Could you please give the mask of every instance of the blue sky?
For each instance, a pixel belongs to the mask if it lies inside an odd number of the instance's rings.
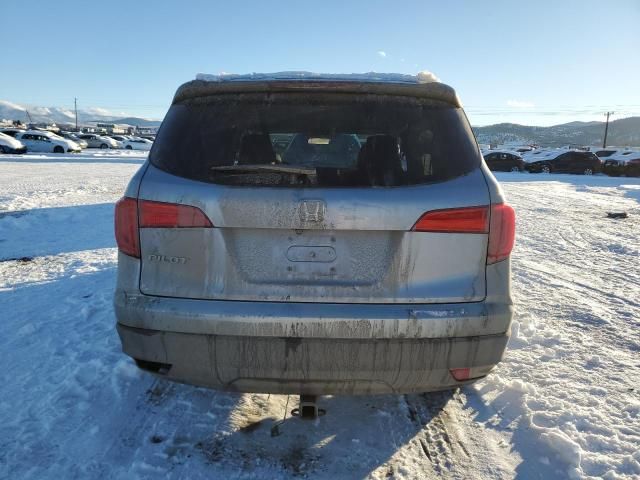
[[[95,107],[150,118],[162,118],[177,86],[201,73],[307,70],[319,72],[354,72],[375,71],[413,73],[427,69],[456,88],[474,125],[502,122],[548,125],[575,120],[602,120],[604,110],[616,110],[616,118],[640,113],[640,0],[527,1],[327,1],[318,2],[178,1],[20,1],[1,0],[3,65],[0,69],[0,99],[20,104],[71,107],[76,96],[81,108]]]

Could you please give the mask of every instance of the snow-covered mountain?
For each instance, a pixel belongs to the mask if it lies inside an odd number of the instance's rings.
[[[72,108],[50,107],[33,106],[21,105],[4,100],[0,100],[0,119],[11,120],[19,120],[26,123],[30,122],[29,114],[32,122],[59,123],[75,123],[75,114]],[[148,119],[119,115],[113,113],[107,110],[100,108],[78,109],[78,121],[81,123],[102,122],[125,123],[130,125],[147,126],[159,126],[160,122],[159,120]]]

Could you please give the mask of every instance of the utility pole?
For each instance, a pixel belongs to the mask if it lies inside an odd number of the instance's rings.
[[[74,97],[74,102],[75,120],[75,131],[78,132],[78,125],[77,106],[77,99],[78,98]]]
[[[608,131],[609,119],[610,115],[612,115],[616,112],[605,112],[606,118],[605,130],[603,144],[603,148],[606,148],[606,146]]]

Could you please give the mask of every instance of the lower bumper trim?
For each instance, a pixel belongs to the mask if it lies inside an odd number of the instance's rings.
[[[422,392],[454,388],[477,379],[458,381],[451,375],[450,369],[472,368],[476,377],[486,376],[502,358],[508,339],[507,334],[467,337],[444,338],[340,339],[281,337],[257,337],[178,333],[129,327],[118,323],[117,328],[121,339],[124,352],[135,359],[143,369],[175,381],[214,388],[244,392],[321,395],[334,394],[365,394]]]

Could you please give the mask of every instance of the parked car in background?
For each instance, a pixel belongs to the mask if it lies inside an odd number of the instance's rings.
[[[80,139],[78,135],[74,133],[70,132],[59,132],[58,135],[62,137],[72,141],[76,143],[83,149],[88,147],[88,143],[84,140]]]
[[[633,168],[629,169],[629,163],[634,160],[640,159],[640,151],[636,150],[622,149],[616,150],[608,150],[603,160],[603,172],[611,176],[616,176],[627,175],[634,170]],[[596,152],[597,155],[602,158],[602,156],[597,154],[601,152]],[[633,174],[629,176],[637,176]]]
[[[120,143],[121,146],[118,148],[123,148],[125,142],[131,138],[130,136],[122,135],[107,135],[111,138],[115,140]]]
[[[123,148],[123,142],[112,135],[104,135],[104,136],[113,140],[116,142],[116,147],[114,148],[121,149]]]
[[[26,129],[20,128],[5,128],[1,130],[0,129],[0,133],[4,133],[4,134],[14,138],[20,133],[21,133],[27,130]]]
[[[640,159],[639,157],[635,157],[627,162],[625,166],[625,175],[631,177],[636,177],[640,176]]]
[[[95,134],[82,134],[78,136],[83,140],[87,142],[89,148],[114,149],[118,147],[118,143],[113,139],[106,136]]]
[[[485,154],[484,159],[491,171],[503,171],[520,172],[525,170],[525,165],[526,165],[521,156],[515,153],[506,151],[490,151]]]
[[[600,150],[594,150],[594,153],[602,160],[604,160],[612,155],[616,154],[619,150],[617,149],[602,149]]]
[[[409,82],[405,74],[396,81],[362,80],[293,76],[277,80],[193,81],[178,89],[147,162],[132,179],[115,209],[115,227],[118,249],[118,277],[114,300],[118,331],[124,352],[142,369],[166,379],[234,391],[309,395],[402,393],[452,389],[488,375],[501,359],[508,340],[512,313],[509,258],[515,234],[515,216],[492,173],[486,168],[456,92],[446,84]],[[281,160],[277,157],[272,134],[294,134],[294,138]]]
[[[123,142],[123,148],[127,150],[136,150],[149,151],[154,142],[144,138],[133,137]]]
[[[80,152],[81,148],[78,144],[70,140],[61,137],[48,131],[36,130],[26,130],[16,135],[16,139],[22,142],[26,147],[29,152],[48,152],[57,153]]]
[[[555,149],[546,151],[536,150],[524,155],[527,171],[534,173],[569,173],[591,175],[602,171],[602,161],[592,152],[575,150]]]
[[[19,140],[3,133],[0,133],[0,153],[9,154],[21,154],[26,153],[27,149]]]

